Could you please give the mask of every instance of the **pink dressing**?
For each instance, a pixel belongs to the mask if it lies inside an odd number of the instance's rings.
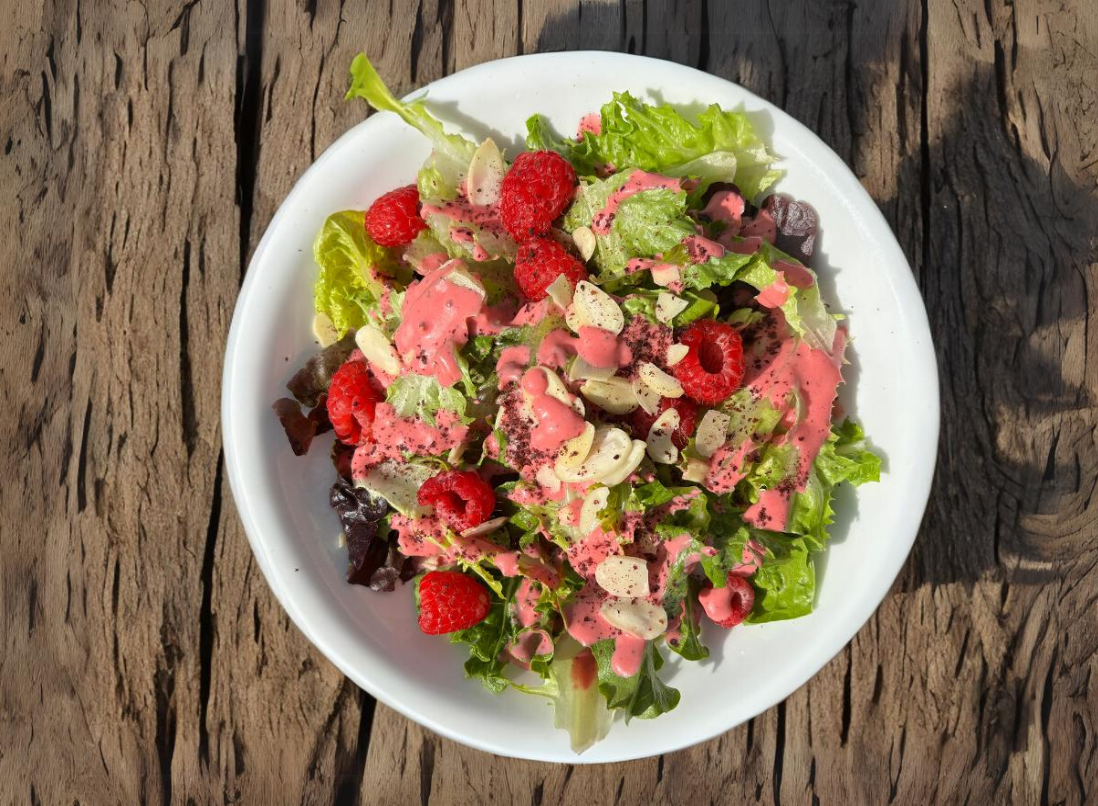
[[[690,261],[695,264],[705,263],[711,259],[723,257],[726,249],[719,243],[699,235],[693,235],[685,237],[681,244],[686,248]]]
[[[502,575],[506,577],[515,577],[519,575],[519,556],[517,552],[513,551],[503,551],[493,556],[493,562]]]
[[[511,346],[503,349],[497,362],[496,369],[498,380],[498,388],[502,389],[512,383],[518,382],[530,362],[530,349],[525,346]]]
[[[576,572],[587,579],[593,579],[597,566],[607,557],[621,553],[621,547],[615,534],[606,532],[597,526],[589,535],[573,543],[566,552],[569,563]]]
[[[440,410],[436,417],[436,427],[416,418],[402,418],[397,416],[392,405],[387,403],[377,403],[370,440],[356,449],[352,459],[352,479],[361,479],[369,467],[387,459],[403,461],[406,453],[427,456],[443,455],[456,445],[464,441],[470,429],[461,423],[456,414],[447,410]]]
[[[527,667],[534,658],[541,655],[548,655],[552,653],[554,648],[552,639],[546,630],[534,629],[522,633],[506,646],[507,652],[518,664]]]
[[[757,236],[768,242],[773,244],[776,238],[777,230],[776,223],[768,210],[760,209],[754,217],[745,219],[739,235],[745,237]]]
[[[845,330],[837,329],[831,352],[812,348],[802,340],[789,337],[783,318],[777,313],[777,330],[769,339],[760,339],[746,365],[745,384],[757,399],[767,398],[783,415],[789,415],[796,405],[794,392],[800,399],[800,417],[780,440],[781,444],[791,444],[797,449],[798,463],[795,475],[772,490],[763,491],[758,502],[745,512],[744,519],[758,527],[781,531],[785,527],[792,493],[805,490],[813,462],[830,431],[832,409],[841,379],[841,366],[846,338]]]
[[[577,594],[572,603],[565,607],[564,614],[567,632],[586,648],[602,640],[611,639],[615,641],[615,651],[612,657],[611,666],[615,673],[623,677],[630,677],[636,674],[642,661],[645,641],[626,634],[609,624],[601,615],[601,606],[611,596],[593,581],[589,581]]]
[[[738,446],[734,447],[727,442],[715,451],[710,460],[710,467],[703,484],[710,491],[720,494],[731,492],[744,477],[745,473],[745,456],[756,447],[750,439],[744,439]]]
[[[522,628],[529,627],[539,622],[540,614],[535,610],[541,595],[540,587],[537,582],[525,577],[520,584],[516,594],[515,603],[515,617]]]
[[[611,659],[611,668],[618,676],[626,678],[631,677],[639,671],[643,658],[647,641],[637,637],[623,633],[615,640],[615,650]]]
[[[486,335],[493,336],[497,335],[510,324],[516,312],[516,306],[511,301],[504,301],[496,305],[486,306],[470,323],[470,335]]]
[[[450,260],[449,255],[443,251],[429,254],[422,259],[416,268],[416,272],[421,275],[427,275]]]
[[[555,450],[566,441],[582,434],[586,424],[583,417],[570,406],[547,394],[548,380],[545,374],[545,370],[534,368],[524,374],[521,381],[522,390],[530,395],[530,407],[537,422],[531,432],[530,443],[536,450],[549,451]]]
[[[598,113],[588,113],[581,118],[579,122],[576,137],[577,141],[582,142],[584,133],[590,133],[597,136],[601,133],[601,115]]]
[[[564,369],[573,355],[577,355],[592,366],[599,368],[618,368],[628,364],[633,360],[629,347],[620,340],[617,334],[597,327],[584,326],[579,329],[578,337],[571,336],[566,330],[559,328],[553,330],[546,334],[538,348],[537,357],[538,364],[555,369]]]
[[[548,316],[551,299],[547,298],[536,302],[529,302],[520,307],[511,321],[512,326],[519,327],[537,324],[542,321]]]
[[[812,273],[801,264],[789,261],[779,260],[774,263],[773,268],[783,273],[786,281],[792,286],[799,288],[808,288],[814,285],[815,281]]]
[[[484,300],[483,295],[472,289],[449,281],[448,276],[451,270],[462,267],[461,261],[450,261],[407,288],[402,310],[402,321],[395,333],[394,340],[406,366],[421,375],[434,375],[442,386],[451,386],[461,379],[461,373],[455,352],[469,340],[469,319],[475,317],[481,312]]]
[[[713,221],[724,222],[727,226],[725,232],[736,235],[740,229],[745,208],[745,201],[742,195],[735,191],[729,190],[715,192],[703,210],[703,214]]]
[[[726,585],[722,587],[714,587],[706,588],[699,592],[698,597],[699,603],[709,619],[716,623],[720,623],[729,620],[733,613],[732,607],[733,591],[732,586]]]
[[[720,238],[721,243],[727,247],[728,251],[738,254],[745,254],[749,255],[754,254],[760,250],[763,242],[762,238],[758,236],[752,236],[739,239],[722,234]]]
[[[677,192],[681,189],[681,180],[639,170],[634,170],[622,186],[610,194],[604,207],[594,215],[591,228],[596,234],[605,235],[610,232],[617,209],[621,202],[627,198],[643,191],[661,188]]]
[[[791,287],[786,283],[784,273],[777,270],[775,279],[758,292],[756,299],[761,306],[768,308],[779,308],[787,302],[791,293]]]

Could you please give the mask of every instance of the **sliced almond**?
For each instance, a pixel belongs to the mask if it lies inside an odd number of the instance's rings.
[[[668,622],[666,610],[642,598],[608,599],[602,606],[601,615],[609,624],[632,636],[646,640],[651,640],[661,635],[666,631]]]
[[[637,399],[632,385],[626,378],[612,377],[604,381],[592,380],[585,381],[580,388],[582,395],[590,401],[611,414],[626,414],[637,408]]]
[[[628,598],[643,596],[649,594],[649,579],[647,562],[643,558],[613,555],[604,559],[595,569],[595,581],[606,591],[614,596]]]
[[[679,267],[675,265],[657,265],[651,269],[650,273],[653,283],[658,286],[666,287],[681,280],[681,275]]]
[[[612,367],[595,367],[580,357],[576,356],[569,367],[567,374],[569,381],[578,381],[591,380],[606,381],[613,377],[616,372],[616,368]]]
[[[677,410],[673,408],[667,408],[656,420],[651,427],[647,436],[646,445],[647,452],[654,462],[665,464],[673,464],[677,462],[679,453],[677,447],[673,444],[672,435],[674,431],[680,425],[680,416]]]
[[[664,324],[670,324],[675,317],[689,306],[689,302],[682,298],[669,293],[660,291],[658,295],[655,308],[655,316],[658,321]]]
[[[547,490],[554,493],[560,490],[562,484],[561,480],[556,474],[553,467],[549,465],[542,465],[535,474],[536,481]]]
[[[675,343],[668,348],[666,356],[668,366],[673,366],[677,364],[686,357],[690,348],[686,345]]]
[[[582,258],[585,262],[591,259],[595,251],[597,243],[596,237],[593,231],[587,227],[579,227],[572,232],[572,238]]]
[[[486,292],[479,280],[469,273],[461,261],[450,261],[453,265],[450,271],[445,278],[446,280],[454,285],[471,290],[479,294],[483,299],[486,295]]]
[[[396,350],[382,331],[374,325],[367,324],[357,330],[355,337],[356,344],[367,360],[388,375],[395,376],[401,373],[402,364]]]
[[[633,440],[631,447],[624,463],[613,471],[604,475],[601,482],[611,487],[624,482],[639,466],[645,457],[646,449],[646,442],[639,440]]]
[[[597,427],[591,450],[583,464],[575,468],[556,469],[558,477],[563,481],[569,483],[594,483],[617,471],[629,461],[631,454],[631,440],[627,433],[616,427],[601,426]]]
[[[561,274],[546,288],[546,292],[549,297],[557,306],[563,310],[567,309],[572,300],[574,292],[573,286],[566,276]]]
[[[610,490],[606,487],[599,487],[587,493],[581,506],[578,525],[580,532],[583,537],[589,536],[598,524],[598,515],[607,505]]]
[[[643,382],[640,377],[635,377],[632,382],[632,386],[639,406],[647,413],[654,416],[658,413],[660,403],[662,396],[656,391]]]
[[[480,537],[494,532],[504,525],[508,521],[508,517],[497,517],[465,530],[460,533],[460,536],[465,538]]]
[[[732,417],[724,413],[716,410],[708,410],[701,419],[696,432],[696,448],[699,454],[707,458],[712,456],[725,442],[729,425]]]
[[[436,469],[423,465],[387,460],[369,469],[362,478],[356,481],[356,486],[364,488],[386,499],[392,507],[402,514],[409,517],[419,517],[427,512],[427,508],[418,504],[418,492],[420,487],[435,474]]]
[[[708,475],[710,468],[710,463],[705,460],[692,457],[687,460],[686,466],[682,473],[683,480],[700,484],[704,482]]]
[[[490,137],[482,143],[473,154],[466,177],[466,195],[471,203],[478,206],[491,206],[499,201],[502,182],[506,169],[503,157],[497,145]]]
[[[683,396],[683,389],[681,384],[678,380],[650,362],[644,362],[639,365],[638,374],[643,383],[664,397],[676,398]]]
[[[315,338],[323,349],[338,341],[338,334],[329,316],[322,312],[318,312],[314,317],[312,324],[312,330]]]
[[[452,447],[449,452],[447,458],[447,462],[452,466],[458,465],[461,461],[468,447],[468,442],[462,441]]]
[[[595,426],[589,421],[580,435],[564,442],[556,459],[555,468],[558,474],[577,468],[586,460],[591,451],[596,431]]]
[[[586,326],[597,327],[618,334],[624,328],[624,314],[612,297],[588,281],[584,280],[577,284],[571,305],[566,313],[566,322],[573,331],[578,333],[580,328]]]

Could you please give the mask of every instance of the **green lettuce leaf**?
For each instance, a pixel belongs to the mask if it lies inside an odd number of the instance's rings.
[[[464,424],[469,425],[472,420],[467,414],[468,401],[464,394],[455,387],[442,387],[435,377],[408,372],[394,380],[386,392],[386,402],[393,406],[397,416],[408,418],[420,418],[432,426],[436,424],[436,415],[439,410],[444,409],[454,412]]]
[[[618,170],[636,168],[671,176],[699,179],[699,193],[715,181],[735,182],[748,200],[753,200],[779,177],[780,172],[771,167],[775,161],[743,112],[727,112],[712,104],[692,121],[670,105],[648,105],[625,93],[618,93],[601,109],[601,134],[585,133],[582,143],[555,138],[540,119],[528,120],[528,143],[556,150],[570,160],[581,175],[591,175],[599,165],[611,164]]]
[[[689,591],[683,599],[683,610],[679,630],[681,638],[674,642],[668,640],[669,648],[687,660],[696,661],[709,657],[709,650],[701,643],[700,634],[700,625],[695,623],[695,613],[698,606],[697,601],[697,595],[701,588],[700,582],[692,576],[689,580]]]
[[[596,234],[596,248],[593,259],[603,278],[623,277],[628,260],[637,257],[652,257],[678,246],[684,238],[695,233],[694,224],[686,215],[686,193],[660,188],[654,188],[631,195],[620,202],[609,231],[606,235]],[[590,227],[596,214],[604,208],[610,195],[624,185],[632,172],[625,171],[604,179],[594,179],[584,184],[563,220],[563,228],[570,233],[580,227]]]
[[[614,643],[611,639],[595,643],[591,648],[598,665],[599,689],[605,698],[610,709],[623,709],[627,723],[632,718],[651,719],[674,709],[680,701],[680,692],[659,680],[658,673],[664,662],[662,656],[651,641],[646,644],[644,655],[638,674],[623,679],[612,670],[611,662],[614,651]]]
[[[672,318],[669,326],[682,327],[699,319],[713,317],[720,311],[714,294],[707,290],[699,292],[691,290],[686,290],[676,295],[688,302],[688,307]],[[657,301],[660,291],[642,288],[636,288],[631,291],[621,305],[622,309],[631,316],[642,315],[654,324],[665,324],[656,319],[655,312]]]
[[[428,138],[434,150],[422,171],[419,184],[421,196],[428,198],[452,199],[456,197],[476,147],[474,143],[459,135],[446,133],[441,123],[425,109],[422,97],[407,103],[397,99],[385,84],[365,54],[360,52],[353,61],[350,69],[351,83],[344,99],[362,98],[376,110],[393,112]]]
[[[752,529],[752,536],[766,547],[766,554],[762,566],[751,579],[756,591],[754,607],[747,619],[748,623],[763,623],[800,617],[808,614],[812,611],[815,592],[815,572],[811,554],[804,538],[792,538]]]
[[[314,242],[313,252],[319,271],[314,288],[314,302],[316,311],[329,317],[340,337],[350,329],[361,327],[376,310],[378,300],[384,288],[378,274],[390,274],[395,270],[396,261],[390,251],[374,243],[365,232],[362,211],[342,211],[328,217]]]

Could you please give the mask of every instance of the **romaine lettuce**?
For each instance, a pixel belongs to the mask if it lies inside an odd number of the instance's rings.
[[[327,218],[314,243],[314,258],[320,270],[314,287],[314,302],[316,311],[328,315],[339,336],[366,323],[369,313],[374,312],[383,287],[377,278],[377,274],[390,274],[395,270],[396,260],[390,252],[372,241],[364,229],[364,213],[360,211],[342,211]]]

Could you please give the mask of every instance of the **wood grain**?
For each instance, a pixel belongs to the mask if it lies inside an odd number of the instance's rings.
[[[0,305],[0,440],[0,624],[0,803],[890,803],[1098,803],[1098,304],[1098,7],[1086,0],[722,3],[703,0],[428,0],[358,5],[327,0],[135,3],[28,0],[12,5],[0,41],[0,173],[5,240]],[[786,702],[716,740],[673,755],[621,765],[573,767],[497,759],[438,738],[376,703],[341,676],[288,622],[253,561],[223,478],[218,415],[221,350],[246,262],[276,207],[308,164],[362,113],[341,101],[346,65],[363,48],[400,92],[488,58],[577,47],[619,50],[673,59],[739,82],[807,123],[851,165],[897,232],[926,300],[941,369],[943,428],[935,490],[915,551],[879,612],[838,657]]]

